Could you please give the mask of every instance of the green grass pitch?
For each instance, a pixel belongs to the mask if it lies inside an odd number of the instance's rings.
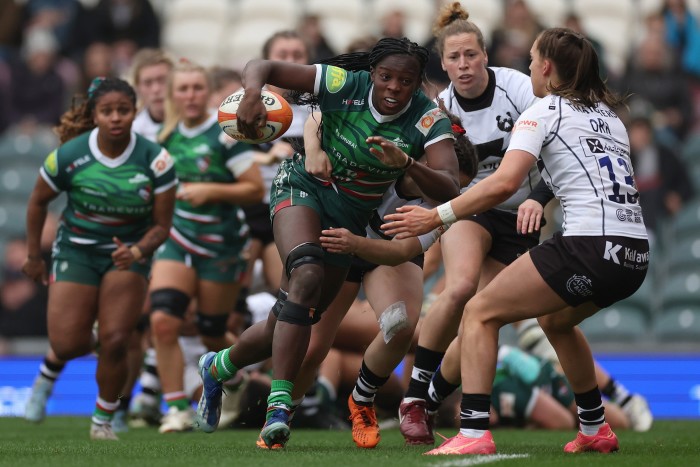
[[[88,440],[89,418],[51,417],[37,426],[17,418],[0,418],[0,466],[186,466],[195,467],[234,466],[331,467],[352,466],[373,467],[396,466],[406,467],[415,466],[457,467],[474,465],[519,466],[614,466],[651,467],[700,466],[700,421],[658,421],[649,433],[617,432],[621,445],[620,452],[609,455],[592,454],[568,455],[563,453],[562,446],[576,435],[573,431],[565,432],[493,430],[499,452],[497,456],[464,456],[430,457],[420,455],[427,449],[405,446],[397,429],[383,430],[381,444],[374,451],[355,448],[349,431],[292,430],[292,437],[286,449],[280,452],[263,451],[254,447],[258,430],[225,430],[213,434],[191,433],[161,435],[154,429],[140,429],[121,434],[119,442],[97,442]],[[444,430],[443,435],[453,436],[455,430]]]

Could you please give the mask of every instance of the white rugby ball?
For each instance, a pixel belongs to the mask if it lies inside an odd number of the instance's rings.
[[[254,139],[250,139],[238,130],[237,121],[237,113],[239,105],[244,95],[245,91],[242,89],[225,98],[218,108],[218,122],[224,132],[236,140],[252,144],[257,144],[269,142],[282,136],[289,128],[293,119],[293,114],[291,106],[283,97],[276,93],[268,90],[261,91],[261,99],[267,110],[267,121],[265,126],[258,129],[258,136]]]

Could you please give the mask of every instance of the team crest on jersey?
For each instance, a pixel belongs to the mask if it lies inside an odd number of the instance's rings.
[[[196,164],[199,170],[203,173],[207,171],[210,166],[211,160],[210,162],[210,158],[207,154],[207,156],[199,157],[196,160]]]
[[[415,126],[425,137],[436,122],[444,118],[447,118],[446,114],[438,108],[429,111],[423,114]]]
[[[152,191],[150,186],[143,186],[145,187],[141,187],[138,191],[138,195],[145,201],[149,201],[151,197],[151,191]]]
[[[500,115],[496,117],[497,122],[497,126],[501,131],[509,133],[513,129],[514,123],[512,116],[510,112],[506,112],[505,118]]]
[[[337,67],[333,66],[329,66],[326,71],[326,86],[327,90],[331,93],[337,93],[344,85],[346,81],[347,77],[347,73],[344,69]]]
[[[56,149],[49,154],[45,160],[44,164],[44,168],[49,175],[54,176],[58,174],[57,151]]]
[[[156,177],[163,175],[166,172],[172,167],[174,163],[173,159],[170,155],[166,150],[162,150],[158,156],[153,160],[150,166]]]

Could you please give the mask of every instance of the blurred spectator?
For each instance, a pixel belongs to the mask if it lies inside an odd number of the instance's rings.
[[[47,336],[46,317],[47,288],[41,284],[37,284],[22,273],[22,267],[27,255],[26,242],[24,238],[11,240],[6,246],[0,286],[0,336],[6,337],[29,336]]]
[[[82,83],[77,89],[87,89],[94,78],[99,77],[116,77],[117,75],[113,62],[112,47],[104,42],[94,42],[86,48],[82,61]]]
[[[537,21],[524,0],[506,0],[505,12],[502,25],[493,31],[491,45],[489,53],[489,65],[494,66],[513,68],[529,75],[530,53],[531,46],[539,33],[543,28]]]
[[[22,22],[23,8],[21,4],[14,0],[0,0],[0,63],[12,49],[19,48],[21,41]]]
[[[99,0],[96,6],[89,8],[83,6],[78,9],[73,37],[73,45],[80,55],[91,43],[100,42],[111,45],[116,58],[115,62],[122,63],[124,73],[129,64],[125,57],[130,59],[138,49],[146,47],[160,47],[160,22],[149,0]]]
[[[580,19],[575,13],[571,13],[566,17],[564,26],[582,34],[591,42],[598,56],[600,75],[604,80],[607,77],[608,73],[605,62],[605,51],[600,42],[588,35],[584,29]]]
[[[377,42],[378,38],[371,35],[358,38],[350,42],[347,48],[346,53],[362,52],[369,52]]]
[[[320,19],[317,15],[310,14],[303,17],[298,28],[298,32],[307,43],[309,48],[312,62],[317,62],[321,60],[335,56],[337,54],[332,50],[322,32],[321,28]]]
[[[53,125],[58,123],[64,107],[65,84],[57,69],[58,53],[58,43],[50,30],[40,28],[32,28],[27,31],[19,59],[14,61],[11,66],[11,122],[16,123],[26,120],[32,120],[40,123]]]
[[[79,4],[78,0],[28,0],[25,7],[26,17],[26,23],[25,28],[42,28],[52,32],[59,44],[59,49],[61,53],[68,53],[72,31],[75,24],[75,17],[78,10]]]
[[[236,70],[230,68],[218,66],[213,66],[208,71],[212,84],[212,93],[210,97],[210,107],[217,109],[222,101],[228,96],[238,90],[242,87],[242,81],[241,74]]]
[[[642,41],[632,55],[632,61],[622,81],[616,86],[620,92],[624,94],[628,93],[642,98],[652,104],[656,111],[652,118],[655,128],[662,132],[659,136],[664,143],[671,145],[676,144],[679,140],[683,140],[691,123],[693,110],[689,92],[687,78],[675,70],[673,56],[663,37],[649,33]]]
[[[662,11],[665,22],[666,30],[666,38],[668,42],[673,48],[679,58],[682,69],[697,78],[700,78],[700,25],[697,18],[693,16],[687,5],[685,0],[666,0]]]
[[[402,10],[390,10],[381,19],[381,31],[380,33],[381,37],[390,37],[400,39],[405,36],[405,23],[406,19]]]
[[[640,203],[643,209],[645,225],[651,230],[657,230],[660,222],[665,218],[674,216],[689,199],[693,197],[694,191],[692,183],[687,174],[687,170],[682,161],[673,150],[656,140],[652,122],[650,104],[639,101],[630,103],[630,121],[628,126],[631,154],[637,188],[640,194]]]

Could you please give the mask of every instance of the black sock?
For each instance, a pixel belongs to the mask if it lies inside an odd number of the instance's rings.
[[[369,406],[373,405],[374,398],[380,387],[388,381],[389,377],[382,377],[375,374],[368,368],[364,360],[363,360],[357,381],[352,394],[353,400],[359,405]]]
[[[602,401],[601,394],[597,386],[591,390],[584,393],[575,393],[575,398],[578,409],[578,416],[581,430],[584,434],[589,435],[595,434],[605,421],[604,408]]]
[[[428,390],[431,380],[442,360],[446,352],[441,352],[430,350],[424,347],[418,346],[415,353],[415,360],[409,385],[405,397],[412,398],[427,399]]]
[[[45,357],[40,367],[40,374],[45,378],[51,381],[55,381],[60,375],[65,366],[65,363],[59,363],[53,362],[49,360]]]
[[[427,410],[431,412],[437,411],[444,400],[446,398],[460,386],[460,384],[453,384],[447,381],[442,374],[442,373],[439,367],[437,371],[434,375],[428,391],[428,397],[426,400]]]
[[[490,394],[464,394],[463,392],[462,397],[460,415],[460,429],[489,430]]]
[[[117,410],[122,410],[126,412],[128,412],[130,404],[132,397],[130,396],[121,396],[119,400],[119,406]]]

